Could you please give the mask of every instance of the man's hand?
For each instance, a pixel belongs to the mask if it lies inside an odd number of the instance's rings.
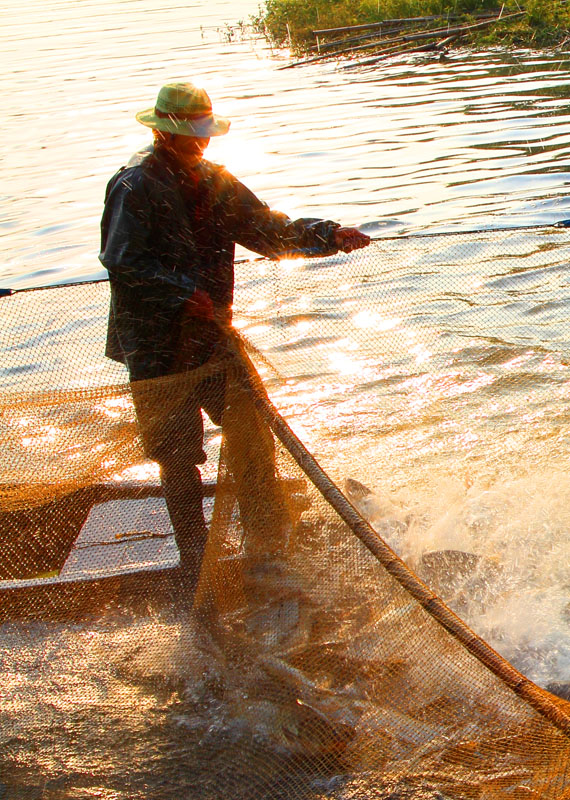
[[[335,243],[339,250],[341,250],[347,253],[357,249],[363,248],[369,245],[371,240],[369,236],[361,232],[356,228],[341,227],[335,230]]]
[[[212,301],[209,295],[204,290],[196,289],[193,293],[184,303],[184,309],[185,315],[197,317],[213,321],[214,319],[214,309]]]

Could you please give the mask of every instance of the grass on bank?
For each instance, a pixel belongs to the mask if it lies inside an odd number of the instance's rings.
[[[525,15],[513,21],[506,21],[472,32],[462,43],[478,46],[507,45],[537,47],[551,47],[559,45],[570,36],[570,0],[510,0],[504,5],[496,0],[267,0],[252,20],[257,30],[262,32],[274,46],[291,46],[296,53],[306,53],[315,43],[314,30],[351,26],[404,18],[439,16],[443,24],[467,24],[479,21],[478,15],[484,13],[508,14],[523,11]]]

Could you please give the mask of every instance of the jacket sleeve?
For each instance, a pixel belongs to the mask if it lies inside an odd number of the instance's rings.
[[[165,290],[182,298],[190,296],[195,288],[195,282],[186,274],[172,270],[162,265],[152,245],[153,235],[153,205],[142,177],[126,169],[113,179],[108,186],[105,201],[105,207],[101,224],[102,243],[99,258],[108,271],[110,277],[130,287],[153,287]]]
[[[235,241],[249,249],[271,258],[301,256],[309,257],[331,255],[339,251],[335,243],[334,234],[340,225],[329,220],[306,218],[292,220],[284,213],[273,211],[251,191],[233,177],[233,205],[234,235]]]

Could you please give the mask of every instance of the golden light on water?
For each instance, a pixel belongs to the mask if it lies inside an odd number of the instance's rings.
[[[419,343],[410,347],[410,352],[415,358],[416,364],[418,365],[426,363],[431,359],[432,354],[423,344]]]
[[[458,383],[456,379],[445,394],[449,397],[457,396],[468,393],[472,393],[491,385],[495,382],[496,378],[494,375],[487,373],[480,373],[472,379]]]
[[[456,441],[458,445],[462,447],[462,449],[468,449],[479,441],[479,436],[472,431],[468,430],[456,436]]]
[[[305,446],[311,449],[314,447],[314,439],[312,429],[307,425],[302,422],[302,418],[296,414],[288,419],[288,423],[295,434],[300,440],[304,442]]]
[[[336,373],[348,376],[349,375],[355,375],[361,372],[362,366],[359,361],[354,358],[349,352],[335,351],[328,355],[330,366]]]
[[[475,393],[484,388],[493,384],[496,380],[496,376],[490,373],[481,372],[466,380],[460,372],[453,371],[442,375],[423,374],[406,380],[402,385],[410,397],[410,406],[416,411],[442,399],[449,399],[462,396],[462,395]]]
[[[387,331],[395,328],[403,321],[399,318],[386,318],[376,312],[367,310],[363,310],[352,316],[352,321],[356,328],[375,330],[378,331]]]
[[[535,411],[522,414],[521,419],[525,424],[531,424],[539,422],[543,420],[545,416],[545,413],[543,409],[540,409]]]
[[[259,299],[253,302],[249,307],[248,310],[252,312],[261,311],[266,309],[269,305],[269,301],[265,299]]]
[[[258,324],[247,328],[247,334],[255,335],[260,334],[265,334],[271,331],[271,326],[263,324]],[[236,324],[235,327],[239,329],[247,327],[248,323],[244,319],[240,324]],[[263,346],[260,346],[260,349],[263,349]]]
[[[537,372],[543,373],[547,373],[566,370],[566,366],[558,361],[552,354],[548,354],[544,356],[542,361],[537,368]]]
[[[138,481],[147,481],[158,480],[160,475],[159,466],[156,462],[146,461],[141,463],[131,466],[119,473],[117,473],[112,476],[112,480],[118,482],[127,480]]]
[[[133,409],[133,403],[131,399],[125,396],[123,397],[109,398],[105,399],[102,403],[95,405],[93,410],[101,413],[111,419],[118,419],[124,416],[125,410]]]
[[[259,140],[246,139],[233,130],[231,136],[218,137],[210,142],[206,158],[211,158],[215,161],[223,164],[232,173],[238,175],[264,173],[268,170],[271,160],[270,156],[260,147]]]
[[[280,259],[278,263],[281,270],[287,274],[289,274],[299,269],[304,266],[306,261],[302,256],[298,258],[286,258]]]
[[[311,320],[301,320],[294,326],[297,333],[300,334],[304,334],[308,332],[314,326],[314,322]]]
[[[21,441],[23,447],[27,448],[38,447],[53,444],[56,440],[60,432],[58,428],[54,426],[45,426],[39,429],[35,435],[31,436],[23,437]]]
[[[504,370],[511,370],[518,369],[532,358],[534,354],[533,351],[529,351],[506,362],[502,365]]]
[[[152,141],[148,131],[136,130],[135,132],[122,136],[120,140],[120,145],[123,149],[125,153],[135,153],[149,145]]]

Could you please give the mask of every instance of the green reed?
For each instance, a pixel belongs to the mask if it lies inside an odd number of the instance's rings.
[[[297,53],[306,52],[315,44],[314,30],[342,27],[397,19],[436,16],[440,19],[414,25],[419,28],[436,27],[440,23],[444,25],[468,25],[480,22],[480,13],[500,13],[502,5],[494,0],[266,0],[252,20],[255,28],[266,36],[271,43],[277,46],[291,46]],[[476,46],[507,45],[539,48],[561,46],[570,35],[570,0],[513,0],[503,7],[502,15],[524,11],[524,16],[511,20],[504,20],[485,28],[474,28],[457,40],[461,45]]]

